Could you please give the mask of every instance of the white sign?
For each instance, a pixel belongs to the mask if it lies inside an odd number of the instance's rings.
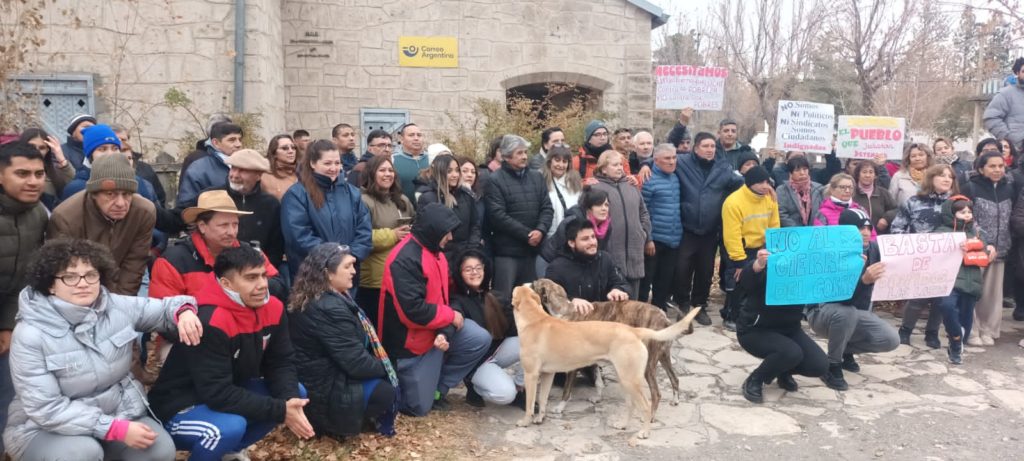
[[[682,109],[688,107],[698,110],[721,110],[723,106],[725,83],[728,76],[728,69],[720,67],[709,67],[682,65],[658,66],[655,71],[656,89],[656,109]]]
[[[884,154],[889,160],[902,160],[905,126],[905,118],[865,116],[840,116],[837,137],[837,156],[841,158],[865,158],[870,159],[880,154]]]
[[[780,100],[778,106],[776,133],[776,148],[785,151],[800,151],[811,153],[827,154],[831,152],[835,121],[834,105],[810,102]]]
[[[953,233],[901,234],[880,235],[877,238],[882,262],[885,266],[884,274],[875,284],[872,294],[872,301],[898,300],[931,298],[947,296],[951,293],[963,259],[963,253],[960,246],[967,239],[963,231]]]

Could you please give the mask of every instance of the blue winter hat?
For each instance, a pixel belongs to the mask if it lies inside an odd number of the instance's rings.
[[[93,151],[99,147],[106,144],[111,144],[116,145],[120,149],[122,145],[119,139],[111,128],[107,125],[100,124],[87,128],[82,131],[84,153],[86,157],[91,159]]]
[[[604,121],[598,120],[591,120],[586,126],[584,132],[584,144],[586,144],[597,130],[603,128],[607,129]]]

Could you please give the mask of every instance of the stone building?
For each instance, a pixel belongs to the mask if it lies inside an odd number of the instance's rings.
[[[45,10],[44,46],[34,55],[35,70],[20,79],[39,96],[41,118],[50,129],[60,134],[73,113],[95,111],[102,121],[115,121],[136,128],[147,153],[163,151],[179,156],[178,140],[188,131],[198,130],[205,115],[218,112],[253,112],[262,114],[264,137],[304,127],[316,137],[328,137],[332,126],[342,121],[357,126],[391,128],[409,118],[434,136],[447,127],[446,113],[469,117],[474,98],[504,99],[511,90],[533,95],[548,82],[570,82],[598,97],[602,109],[612,112],[628,127],[650,126],[652,118],[651,32],[668,19],[661,9],[643,0],[411,0],[389,1],[345,0],[57,0]],[[457,42],[457,68],[400,67],[400,37],[453,37]],[[164,95],[170,88],[181,90],[194,102],[187,110],[164,105]]]

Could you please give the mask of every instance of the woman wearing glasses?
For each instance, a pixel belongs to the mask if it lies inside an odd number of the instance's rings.
[[[824,191],[824,198],[813,219],[813,225],[818,226],[830,226],[838,224],[840,214],[847,209],[864,209],[853,200],[855,184],[853,177],[844,173],[835,174]],[[873,228],[871,234],[871,239],[874,240],[876,236],[876,232]]]
[[[85,240],[58,239],[46,243],[39,251],[26,276],[27,287],[19,294],[19,319],[13,334],[10,355],[11,374],[16,394],[9,411],[10,416],[4,434],[5,447],[13,459],[56,459],[67,457],[82,460],[120,459],[127,460],[174,460],[175,445],[160,423],[150,417],[143,387],[129,373],[133,344],[141,332],[177,330],[181,341],[190,345],[198,344],[202,334],[202,326],[196,314],[195,299],[189,296],[176,296],[159,300],[111,294],[106,288],[115,268],[108,251],[101,245]]]
[[[415,210],[408,198],[403,194],[390,156],[375,156],[363,164],[366,174],[361,175],[361,182],[362,201],[369,211],[372,228],[372,251],[362,265],[359,277],[359,289],[356,298],[357,303],[368,312],[373,323],[377,323],[377,311],[384,268],[388,256],[392,248],[410,232]]]
[[[270,172],[262,174],[261,183],[262,189],[275,197],[280,201],[288,189],[299,180],[296,173],[297,157],[297,147],[291,136],[284,134],[275,136],[270,140],[267,155],[270,165]]]

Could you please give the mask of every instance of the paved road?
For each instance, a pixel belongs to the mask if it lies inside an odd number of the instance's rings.
[[[879,459],[924,460],[1024,460],[1024,351],[1017,346],[1024,333],[1024,322],[1014,322],[1006,309],[1002,336],[993,348],[967,348],[963,365],[950,365],[943,350],[927,349],[920,334],[913,335],[911,346],[902,345],[891,353],[860,356],[861,373],[845,373],[852,389],[841,393],[824,387],[820,380],[797,377],[801,390],[788,394],[773,385],[766,387],[766,404],[750,405],[739,392],[740,384],[759,361],[740,350],[733,333],[726,332],[716,323],[677,340],[672,353],[685,395],[680,406],[669,406],[670,390],[663,371],[660,375],[664,397],[649,439],[632,449],[627,442],[640,424],[635,418],[626,432],[614,429],[606,423],[609,416],[618,414],[624,403],[610,366],[604,372],[610,382],[603,401],[592,405],[593,388],[581,387],[563,415],[551,415],[543,424],[522,429],[514,426],[522,411],[514,408],[489,406],[475,413],[482,458],[503,459],[661,460],[676,459],[728,460],[864,460]]]

